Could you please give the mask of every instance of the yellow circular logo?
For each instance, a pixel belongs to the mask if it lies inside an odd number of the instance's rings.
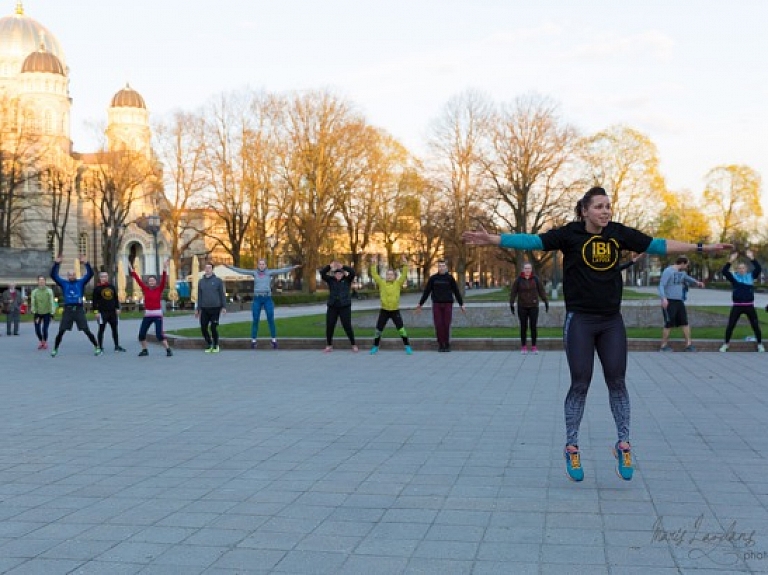
[[[614,267],[617,263],[619,259],[620,253],[618,242],[614,239],[607,239],[600,236],[593,236],[582,246],[582,257],[585,264],[592,269],[598,271],[606,271]]]

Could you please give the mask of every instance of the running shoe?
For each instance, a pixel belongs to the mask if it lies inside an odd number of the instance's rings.
[[[211,347],[211,353],[218,353],[220,352],[220,348],[218,345]]]
[[[44,349],[45,345],[44,346],[44,342],[40,341],[42,342],[39,342],[37,349],[40,350]]]
[[[257,347],[257,342],[255,339],[251,341],[251,349],[256,349]]]
[[[724,344],[719,348],[719,352],[727,352],[729,345],[728,344]]]
[[[449,343],[446,343],[444,348],[444,352],[451,352],[451,347]]]
[[[696,349],[694,345],[692,343],[684,348],[684,352],[696,352]]]
[[[532,346],[531,351],[532,354],[536,355],[538,354],[538,350],[536,345]]]
[[[206,348],[204,352],[207,353],[212,353],[213,351],[213,347],[215,347],[211,344],[209,344]]]
[[[114,351],[117,352],[126,352],[127,350],[119,345],[115,347]]]
[[[574,451],[568,451],[568,445],[563,453],[566,461],[566,471],[568,476],[572,481],[579,482],[584,479],[584,473],[580,459],[580,453],[578,450],[578,446],[569,446],[577,449]]]
[[[95,347],[94,350],[94,354],[95,356],[99,356],[103,354],[103,349],[100,347]]]
[[[278,343],[276,339],[272,339],[271,341],[271,345],[273,349],[278,349]]]
[[[378,351],[379,350],[378,346],[373,346],[370,351],[370,355],[375,355]]]
[[[521,355],[527,355],[528,352],[527,347],[528,346],[523,345],[521,348]]]
[[[673,350],[671,346],[669,345],[663,345],[660,349],[659,351],[662,352],[672,352]]]
[[[333,347],[331,346],[326,346],[323,351],[325,353],[329,353],[333,352]]]
[[[169,348],[167,348],[166,351],[166,356],[169,357],[173,356],[173,353],[171,349]]]
[[[357,353],[359,350],[358,346],[356,345],[352,345],[351,351],[354,353]]]
[[[147,349],[143,349],[138,355],[140,357],[144,357],[149,355],[148,351]]]
[[[413,353],[412,347],[410,345],[406,345],[405,347],[405,351],[407,355],[412,355]]]
[[[633,475],[633,464],[631,452],[631,449],[620,449],[619,446],[620,442],[617,442],[614,447],[613,453],[617,460],[617,464],[616,471],[618,476],[625,481],[631,480]]]
[[[763,344],[761,343],[757,345],[757,351],[761,353],[763,353],[765,352],[765,348]]]
[[[58,353],[58,349],[56,348],[54,348],[51,353],[51,357],[56,357]]]

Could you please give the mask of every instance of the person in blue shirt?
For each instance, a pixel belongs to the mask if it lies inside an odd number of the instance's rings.
[[[56,357],[65,332],[70,331],[75,324],[80,332],[84,332],[94,347],[94,355],[98,356],[102,354],[102,350],[99,346],[96,338],[89,328],[84,308],[84,289],[93,276],[93,271],[85,256],[80,256],[80,262],[84,264],[86,271],[85,275],[78,279],[73,270],[68,271],[66,280],[58,274],[62,258],[60,253],[55,259],[51,270],[50,276],[61,289],[63,294],[63,312],[51,356]]]
[[[738,258],[738,252],[733,253],[722,269],[722,275],[732,284],[732,306],[725,334],[724,344],[720,347],[719,351],[724,353],[728,350],[733,331],[741,315],[746,315],[753,330],[757,344],[757,352],[764,352],[765,348],[762,342],[762,334],[754,304],[754,283],[760,276],[762,269],[760,263],[755,259],[754,254],[751,250],[747,250],[746,255],[752,265],[751,274],[748,270],[746,263],[742,262],[737,265],[735,273],[731,272],[731,266]]]

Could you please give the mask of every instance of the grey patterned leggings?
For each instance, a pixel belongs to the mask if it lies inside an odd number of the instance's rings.
[[[629,441],[630,413],[630,402],[625,380],[627,365],[627,338],[623,318],[620,313],[608,316],[571,312],[567,314],[564,329],[564,345],[571,375],[571,385],[564,404],[567,441],[567,445],[578,445],[578,435],[594,367],[594,355],[596,351],[602,365],[604,376],[609,392],[609,401],[616,427],[619,442]]]

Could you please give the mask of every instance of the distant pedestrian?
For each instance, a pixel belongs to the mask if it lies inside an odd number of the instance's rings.
[[[38,346],[38,350],[44,349],[48,348],[47,344],[51,319],[55,311],[55,300],[53,290],[46,285],[46,277],[40,274],[37,279],[37,286],[32,292],[30,298],[34,324],[35,332],[39,342]]]
[[[93,271],[85,256],[79,257],[80,261],[85,267],[86,272],[84,276],[78,279],[74,271],[68,271],[66,280],[59,275],[59,270],[63,255],[59,254],[55,259],[50,274],[55,283],[61,288],[63,295],[63,311],[51,356],[56,357],[65,332],[70,331],[75,324],[80,332],[84,332],[87,337],[94,347],[94,355],[98,356],[102,354],[102,349],[98,344],[97,339],[90,330],[84,308],[84,288],[93,276]]]
[[[722,269],[722,273],[732,286],[732,305],[725,334],[725,340],[719,351],[724,353],[728,350],[730,341],[735,327],[742,314],[747,316],[755,336],[758,352],[765,352],[765,348],[762,342],[762,334],[754,304],[754,283],[760,276],[762,269],[760,263],[755,259],[754,254],[751,250],[747,250],[746,255],[752,265],[751,274],[748,270],[746,263],[742,262],[737,265],[735,274],[730,271],[731,266],[738,258],[738,252],[733,253]]]
[[[679,256],[674,263],[666,268],[661,275],[658,291],[661,298],[661,304],[664,321],[660,351],[665,352],[674,351],[669,344],[669,337],[672,328],[681,327],[685,340],[685,352],[695,352],[696,350],[691,338],[691,332],[685,304],[687,285],[703,288],[704,284],[686,273],[689,263],[687,256]]]
[[[400,311],[400,297],[403,284],[407,276],[408,262],[406,255],[402,257],[402,268],[399,278],[394,269],[387,269],[384,279],[379,275],[376,256],[371,260],[370,273],[380,292],[381,306],[375,329],[374,343],[369,354],[373,355],[378,352],[382,333],[387,323],[391,319],[403,341],[406,354],[411,355],[412,350]]]
[[[4,310],[6,314],[7,336],[13,335],[18,336],[19,332],[21,309],[23,301],[21,291],[16,289],[15,283],[10,283],[8,287],[2,295],[2,301]]]
[[[165,347],[167,357],[173,356],[163,329],[163,318],[162,297],[167,281],[167,272],[169,261],[165,260],[160,283],[158,285],[157,278],[153,275],[148,277],[146,285],[141,279],[129,263],[130,274],[143,293],[144,307],[144,316],[141,323],[138,337],[142,350],[138,355],[142,357],[149,355],[146,339],[149,328],[154,324],[156,338]]]
[[[207,263],[204,268],[204,273],[198,282],[198,292],[195,313],[195,317],[199,319],[202,334],[206,343],[205,353],[220,353],[218,328],[221,314],[226,314],[226,298],[223,280],[214,274],[212,264]]]
[[[458,303],[462,313],[466,312],[462,296],[455,278],[449,273],[447,263],[442,259],[438,263],[438,271],[429,278],[415,312],[420,313],[423,305],[431,296],[433,320],[439,352],[451,352],[450,338],[454,300]]]
[[[521,354],[526,355],[528,351],[527,346],[527,330],[530,326],[531,336],[531,354],[537,354],[537,327],[539,312],[539,299],[543,302],[547,313],[549,309],[549,303],[543,285],[537,276],[533,274],[532,263],[525,263],[521,273],[512,284],[510,292],[510,308],[513,315],[515,311],[515,301],[518,300],[518,315],[520,326]]]
[[[333,341],[336,324],[340,321],[345,332],[350,342],[352,351],[357,353],[359,349],[356,344],[354,332],[351,320],[351,285],[355,277],[355,272],[353,268],[343,265],[335,260],[320,270],[320,276],[327,283],[329,292],[326,315],[326,346],[323,352],[328,353],[333,352]]]
[[[118,326],[121,309],[117,290],[114,285],[109,282],[109,276],[107,272],[99,272],[99,282],[94,289],[93,294],[93,305],[96,316],[98,327],[97,338],[99,347],[103,348],[103,342],[106,326],[109,324],[114,345],[114,352],[123,352],[127,351],[119,344],[119,337]]]
[[[256,350],[259,326],[262,308],[265,312],[271,339],[271,345],[273,349],[277,349],[278,345],[276,334],[276,327],[274,319],[274,302],[272,298],[271,284],[274,276],[297,269],[300,265],[289,266],[276,269],[268,269],[266,259],[259,259],[255,270],[244,269],[231,266],[226,266],[236,272],[254,277],[254,290],[252,306],[251,348]]]

